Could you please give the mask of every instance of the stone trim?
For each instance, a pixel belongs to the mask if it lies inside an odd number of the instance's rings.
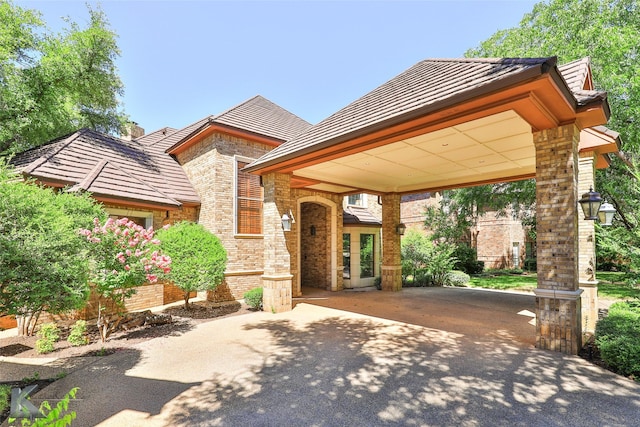
[[[560,290],[549,289],[543,288],[538,288],[533,291],[536,297],[553,299],[564,300],[575,300],[579,299],[581,295],[584,291],[582,289],[578,289],[574,291]]]
[[[226,277],[241,276],[260,275],[261,275],[265,272],[262,270],[237,270],[235,271],[228,271],[224,273],[225,278]]]
[[[595,280],[597,281],[579,281],[579,286],[582,288],[590,288],[597,287],[599,283],[599,281]]]
[[[285,274],[281,275],[262,275],[262,279],[276,282],[277,281],[283,281],[290,280],[294,277],[293,276],[292,274]]]

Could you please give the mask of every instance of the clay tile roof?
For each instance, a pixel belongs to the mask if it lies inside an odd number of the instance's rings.
[[[365,208],[354,207],[349,205],[343,212],[343,224],[350,225],[366,225],[381,226],[382,222],[378,219],[369,211]]]
[[[247,167],[249,171],[317,149],[319,144],[327,146],[350,139],[361,132],[378,130],[394,123],[409,119],[415,114],[425,114],[482,94],[532,77],[548,70],[556,65],[556,58],[514,58],[498,59],[476,58],[472,59],[462,58],[460,59],[430,59],[422,61],[332,115],[316,125],[264,155]]]
[[[258,134],[271,137],[285,141],[291,139],[309,128],[311,124],[261,96],[257,95],[241,104],[213,117],[213,121],[217,123],[230,126]]]
[[[224,112],[217,115],[208,116],[168,136],[163,142],[169,152],[180,146],[192,136],[210,125],[216,124],[230,127],[283,142],[294,137],[309,128],[311,124],[261,96],[258,95]]]
[[[607,95],[605,91],[599,91],[594,89],[590,67],[590,58],[585,57],[557,67],[559,71],[576,100],[579,106],[583,106],[595,101],[606,99]]]
[[[83,129],[17,155],[10,162],[21,172],[45,182],[71,187],[75,190],[87,190],[98,196],[177,207],[185,203],[199,204],[199,199],[184,172],[176,162],[162,150],[154,149],[154,144],[144,145],[134,141],[126,141],[87,129]],[[153,136],[146,140],[153,140]]]
[[[589,57],[580,59],[558,66],[558,69],[571,91],[575,92],[587,89],[592,89],[592,83],[589,69],[590,61]]]

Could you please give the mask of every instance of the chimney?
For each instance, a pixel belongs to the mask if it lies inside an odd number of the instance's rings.
[[[144,135],[145,133],[144,129],[139,126],[138,127],[138,123],[132,121],[125,124],[125,134],[121,135],[121,139],[129,141],[133,140],[140,137]]]

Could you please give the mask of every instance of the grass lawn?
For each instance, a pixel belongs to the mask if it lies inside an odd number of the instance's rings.
[[[535,273],[513,274],[495,273],[487,272],[477,276],[473,276],[468,286],[482,288],[504,290],[533,291],[537,286],[537,276]],[[603,298],[622,299],[637,297],[640,298],[640,287],[636,286],[630,286],[623,281],[624,273],[618,272],[597,272],[596,276],[599,281],[598,290],[598,295]]]

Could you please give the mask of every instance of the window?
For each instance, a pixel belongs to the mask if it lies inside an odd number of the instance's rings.
[[[153,226],[153,212],[142,211],[131,209],[113,208],[107,207],[106,210],[110,217],[116,219],[123,218],[125,217],[137,224],[142,226],[146,228]]]
[[[363,278],[370,277],[374,277],[374,234],[360,234],[360,277]]]
[[[343,236],[343,279],[350,279],[351,275],[350,276],[351,264],[351,238],[350,240],[351,235],[346,232]]]
[[[355,194],[347,196],[347,204],[351,206],[367,207],[366,206],[365,195],[361,193],[359,194]]]
[[[236,205],[235,214],[236,230],[237,234],[262,234],[263,189],[260,184],[260,176],[241,171],[250,161],[237,160],[236,169]]]

